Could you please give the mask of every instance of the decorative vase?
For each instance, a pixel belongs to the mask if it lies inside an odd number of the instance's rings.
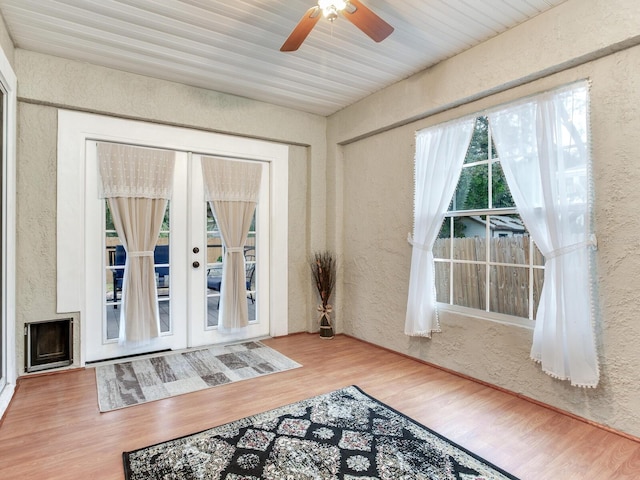
[[[330,315],[332,308],[330,304],[325,306],[319,305],[318,310],[322,313],[319,320],[320,324],[320,337],[323,339],[334,339],[334,331],[331,322]]]

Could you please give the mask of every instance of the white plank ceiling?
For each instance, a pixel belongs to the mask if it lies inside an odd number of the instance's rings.
[[[382,43],[376,43],[341,16],[333,24],[322,18],[297,52],[281,53],[279,48],[305,12],[317,3],[313,0],[0,0],[0,9],[16,47],[241,96],[322,115],[329,115],[385,87],[463,51],[566,1],[565,0],[361,0],[361,2],[394,27],[395,31]]]

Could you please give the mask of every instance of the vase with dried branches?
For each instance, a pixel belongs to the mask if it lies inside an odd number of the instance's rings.
[[[335,287],[336,273],[336,260],[334,254],[328,251],[316,252],[312,257],[310,263],[313,277],[321,303],[317,308],[320,313],[319,321],[320,325],[320,337],[324,339],[330,339],[334,337],[334,330],[331,321],[330,315],[332,311],[332,306],[329,301]]]

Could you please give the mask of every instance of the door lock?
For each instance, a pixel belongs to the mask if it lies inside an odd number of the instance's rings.
[[[200,251],[198,247],[194,247],[193,249],[193,253],[196,254],[200,252],[198,251]]]

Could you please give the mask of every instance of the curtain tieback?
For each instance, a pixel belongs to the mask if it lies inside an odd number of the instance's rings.
[[[545,259],[549,259],[558,257],[582,248],[591,246],[597,249],[597,240],[595,235],[591,234],[588,240],[565,246],[558,249],[554,250],[549,253],[544,255]]]
[[[427,247],[426,245],[415,242],[411,233],[408,233],[407,240],[408,243],[413,246],[426,252],[430,252],[432,248]]]
[[[226,250],[229,253],[244,253],[244,247],[227,247]]]
[[[154,255],[154,251],[133,251],[131,252],[127,252],[127,254],[131,257],[145,257],[149,256],[153,257]]]

